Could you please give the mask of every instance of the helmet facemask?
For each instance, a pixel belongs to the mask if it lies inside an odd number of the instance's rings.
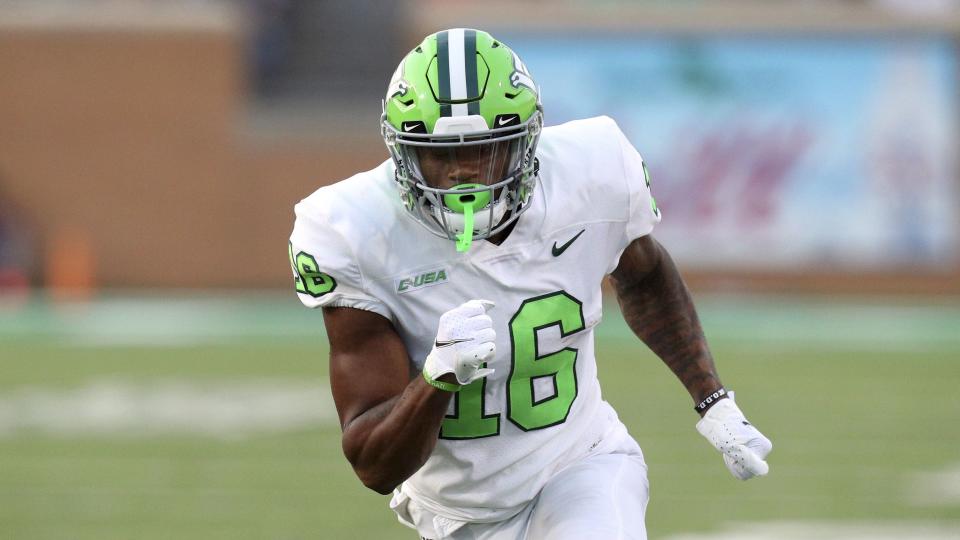
[[[502,128],[487,129],[482,116],[445,118],[438,122],[433,134],[399,131],[384,118],[381,124],[384,137],[396,167],[396,179],[405,207],[416,220],[436,235],[456,241],[458,251],[467,251],[473,240],[488,238],[502,232],[525,211],[536,180],[536,147],[542,126],[542,115],[538,109],[525,122]]]

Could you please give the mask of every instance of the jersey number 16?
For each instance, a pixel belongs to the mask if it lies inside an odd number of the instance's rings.
[[[581,302],[563,290],[524,300],[510,321],[511,357],[510,372],[506,389],[507,418],[520,429],[526,431],[541,429],[564,423],[577,396],[577,383],[575,367],[579,350],[569,347],[544,355],[538,348],[538,331],[557,325],[563,338],[581,331],[585,328]],[[446,439],[470,439],[495,436],[500,433],[501,413],[485,414],[485,393],[487,381],[485,377],[465,386],[454,396],[454,414],[445,416],[439,438]],[[551,396],[536,400],[535,382],[545,380],[552,383],[554,390]]]

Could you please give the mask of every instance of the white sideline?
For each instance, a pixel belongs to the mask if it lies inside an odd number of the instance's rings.
[[[5,307],[0,296],[0,339],[26,339],[70,346],[140,346],[163,347],[247,343],[281,339],[288,343],[326,344],[319,312],[305,309],[290,295],[240,293],[176,294],[170,292],[156,295],[107,295],[91,302],[51,303],[38,300],[22,306]],[[707,296],[697,301],[708,337],[716,341],[747,344],[752,348],[765,347],[894,352],[953,351],[960,347],[960,310],[954,304],[884,303],[881,298],[872,302],[816,302],[795,298],[746,299],[737,297]],[[602,344],[619,338],[636,344],[636,338],[622,320],[613,301],[606,303],[604,321],[596,329]]]

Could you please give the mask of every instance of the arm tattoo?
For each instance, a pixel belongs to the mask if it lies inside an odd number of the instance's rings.
[[[642,248],[636,242],[628,247],[617,269],[611,276],[621,310],[629,327],[672,370],[696,402],[721,386],[708,346],[689,292],[671,258],[663,248],[651,238],[652,245]]]

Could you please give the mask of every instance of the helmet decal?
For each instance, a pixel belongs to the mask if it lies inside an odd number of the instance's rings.
[[[521,85],[525,87],[536,93],[537,93],[536,85],[525,65],[520,58],[515,52],[511,51],[513,55],[514,63],[514,71],[510,76],[510,81],[513,86],[519,88]]]
[[[397,78],[392,81],[388,90],[388,97],[390,98],[401,97],[406,94],[409,88],[409,84],[403,78]],[[400,71],[398,68],[398,72]]]

